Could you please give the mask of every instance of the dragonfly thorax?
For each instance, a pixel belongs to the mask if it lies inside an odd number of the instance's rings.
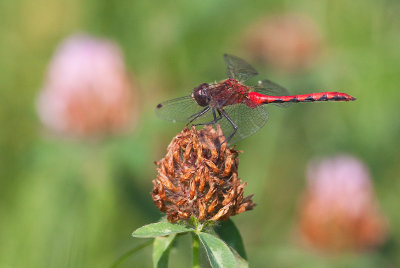
[[[210,101],[210,92],[209,84],[205,83],[200,84],[197,88],[194,88],[194,90],[192,94],[192,96],[195,100],[200,106],[205,106],[209,105]]]

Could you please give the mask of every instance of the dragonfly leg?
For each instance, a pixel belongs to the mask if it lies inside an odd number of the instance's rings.
[[[210,108],[208,105],[206,108],[199,112],[193,115],[188,118],[188,119],[192,118],[191,119],[186,125],[188,125],[192,123],[192,122],[198,118],[203,115],[210,110]]]
[[[238,128],[237,126],[232,120],[229,116],[223,109],[219,109],[218,112],[224,116],[232,126],[233,128],[233,132],[227,137],[223,143],[225,142],[229,142],[236,133]]]
[[[215,109],[212,109],[212,111],[214,122],[215,124],[217,121],[217,117],[216,116]]]
[[[220,111],[218,110],[217,109],[218,114],[218,118],[217,116],[216,118],[215,109],[213,109],[213,115],[214,119],[213,124],[217,123],[218,121],[222,119],[222,115]]]
[[[222,116],[220,112],[219,113],[218,111],[219,115],[217,118],[214,107],[212,110],[213,116],[214,119],[211,121],[206,123],[202,123],[194,124],[194,126],[203,125],[207,125],[216,124],[221,118],[222,120]]]

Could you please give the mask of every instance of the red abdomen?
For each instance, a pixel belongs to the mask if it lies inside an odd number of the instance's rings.
[[[273,103],[279,103],[302,102],[326,101],[354,101],[355,98],[345,93],[335,92],[325,92],[306,94],[299,95],[283,96],[275,96],[265,95],[255,92],[249,92],[249,99],[256,105],[266,104]]]

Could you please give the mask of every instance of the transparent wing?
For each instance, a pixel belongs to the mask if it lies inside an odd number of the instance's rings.
[[[226,54],[224,54],[224,58],[227,68],[227,74],[229,78],[233,78],[241,82],[245,82],[246,81],[252,77],[258,75],[258,72],[249,64],[244,60],[238,57],[232,55]]]
[[[268,118],[268,113],[262,105],[253,109],[243,104],[238,104],[224,107],[224,109],[238,128],[237,132],[229,142],[230,146],[245,138],[252,135],[260,129],[267,122]],[[224,134],[227,138],[233,131],[233,127],[225,117],[221,117],[223,118],[217,122],[220,124]]]
[[[155,111],[158,117],[165,120],[176,122],[186,122],[190,121],[191,117],[192,116],[201,111],[205,108],[197,104],[197,102],[190,96],[187,96],[179,98],[166,101],[161,103],[156,106]]]
[[[289,96],[291,95],[289,91],[285,88],[269,80],[259,80],[255,86],[252,86],[252,87],[256,93],[257,92],[261,94],[275,96]],[[272,103],[275,105],[282,107],[287,107],[292,103]]]

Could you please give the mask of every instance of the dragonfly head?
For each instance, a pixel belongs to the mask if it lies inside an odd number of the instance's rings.
[[[194,90],[192,94],[192,96],[195,100],[200,106],[206,106],[208,105],[210,101],[209,84],[205,83],[203,83],[198,86],[199,87],[194,88]]]

